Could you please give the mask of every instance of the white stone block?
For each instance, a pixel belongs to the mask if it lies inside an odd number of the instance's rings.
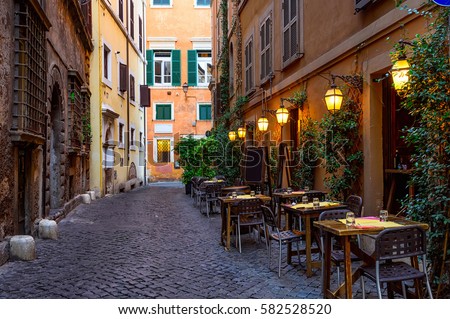
[[[13,259],[26,260],[24,261],[34,260],[36,257],[36,253],[35,242],[33,237],[28,235],[16,235],[11,238],[10,243],[10,257]]]
[[[57,234],[57,224],[54,220],[42,219],[39,223],[39,237],[42,239],[57,239],[58,235]]]
[[[91,198],[90,194],[83,194],[81,195],[83,203],[88,204],[92,203],[91,202]]]
[[[95,191],[89,191],[86,193],[90,194],[91,200],[91,201],[96,200],[96,196]]]

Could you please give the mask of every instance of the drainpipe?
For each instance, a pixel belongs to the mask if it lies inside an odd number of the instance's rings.
[[[130,141],[131,137],[130,132],[131,134],[130,125],[130,114],[129,110],[130,106],[130,79],[129,72],[130,74],[129,59],[129,34],[130,36],[129,29],[129,1],[127,1],[126,10],[126,28],[127,32],[126,37],[126,53],[127,75],[127,120],[128,138],[126,144],[126,165],[128,168],[129,171],[130,161]]]

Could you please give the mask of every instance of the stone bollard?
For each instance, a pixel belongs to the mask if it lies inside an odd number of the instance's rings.
[[[81,194],[82,199],[83,203],[88,204],[92,203],[91,202],[91,198],[90,194]]]
[[[95,191],[89,191],[86,193],[90,194],[91,201],[96,200],[96,196]]]
[[[11,237],[10,244],[10,255],[11,259],[16,259],[28,261],[33,260],[36,258],[35,242],[33,237],[28,235],[18,235]]]
[[[42,219],[39,223],[39,237],[42,239],[54,239],[56,240],[58,236],[57,233],[57,224],[54,220]]]

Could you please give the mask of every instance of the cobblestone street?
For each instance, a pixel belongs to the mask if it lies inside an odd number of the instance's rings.
[[[276,270],[276,255],[272,259],[272,271],[267,268],[267,251],[265,245],[256,241],[248,235],[243,236],[243,250],[241,255],[234,247],[227,253],[219,243],[220,226],[220,214],[213,214],[209,219],[198,211],[179,183],[160,183],[94,201],[89,205],[80,205],[59,223],[59,240],[36,240],[37,259],[30,262],[12,261],[0,267],[0,298],[321,298],[320,269],[310,278],[306,278],[304,266],[288,265],[283,260],[282,277],[278,278]]]

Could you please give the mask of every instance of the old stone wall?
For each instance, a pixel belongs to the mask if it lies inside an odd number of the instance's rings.
[[[13,153],[12,145],[9,136],[11,117],[12,93],[12,84],[11,77],[13,73],[12,66],[13,57],[12,54],[13,47],[12,36],[12,14],[13,10],[11,1],[0,1],[0,35],[0,43],[1,47],[0,54],[0,241],[4,238],[6,234],[10,234],[13,230],[13,202],[14,198],[13,194],[14,176],[14,167],[12,159]]]

